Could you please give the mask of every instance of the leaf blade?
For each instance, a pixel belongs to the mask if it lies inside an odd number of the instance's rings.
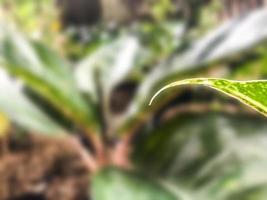
[[[51,135],[52,134],[60,135],[65,132],[63,128],[53,121],[47,116],[31,101],[24,95],[22,91],[22,87],[9,77],[7,73],[2,69],[0,67],[0,112],[6,114],[6,116],[21,126],[29,129],[34,132],[37,132]]]
[[[112,169],[108,168],[110,169],[105,169],[95,176],[92,181],[92,189],[93,199],[110,200],[169,200],[173,200],[177,199],[175,194],[173,194],[166,189],[160,185],[150,180],[145,179],[145,177],[139,176],[130,172],[123,171],[116,169]]]
[[[86,101],[83,98],[79,92],[74,78],[71,69],[69,65],[55,53],[40,43],[26,39],[23,35],[8,29],[8,30],[4,32],[4,36],[1,40],[0,57],[1,65],[6,71],[24,81],[25,85],[26,85],[39,95],[43,97],[59,111],[68,118],[74,121],[78,126],[82,127],[90,132],[95,132],[98,128],[98,124],[94,114],[94,105],[88,106]]]
[[[157,96],[161,93],[167,89],[177,86],[185,85],[189,84],[190,85],[194,84],[195,85],[201,85],[209,87],[221,92],[236,99],[245,104],[249,106],[263,115],[267,116],[267,80],[263,80],[241,81],[236,81],[224,79],[208,78],[196,78],[192,79],[188,79],[171,83],[160,89],[150,100],[149,105],[151,105]]]

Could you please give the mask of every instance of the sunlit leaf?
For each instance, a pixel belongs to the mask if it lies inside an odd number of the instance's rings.
[[[169,88],[182,85],[191,84],[201,85],[213,88],[214,89],[224,93],[232,97],[237,99],[247,105],[251,107],[261,113],[267,116],[267,80],[245,81],[234,81],[223,79],[195,78],[197,79],[189,79],[175,82],[168,85],[164,87],[155,94],[151,100],[150,105],[156,97],[163,91]]]

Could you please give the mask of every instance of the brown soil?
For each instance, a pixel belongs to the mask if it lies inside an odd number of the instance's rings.
[[[3,200],[88,200],[89,174],[77,151],[72,148],[68,139],[54,139],[38,136],[28,135],[27,137],[19,138],[12,136],[5,141],[1,141],[0,150],[0,199]]]

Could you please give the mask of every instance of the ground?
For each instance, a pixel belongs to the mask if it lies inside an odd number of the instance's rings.
[[[30,135],[20,138],[13,136],[1,141],[0,162],[0,199],[3,200],[76,200],[88,200],[89,174],[77,151],[72,148],[67,138],[61,139],[47,138],[43,136]]]

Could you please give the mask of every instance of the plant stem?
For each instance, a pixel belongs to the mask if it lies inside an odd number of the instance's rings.
[[[75,148],[80,155],[82,160],[85,164],[87,168],[91,173],[95,173],[98,169],[99,167],[96,160],[92,155],[81,143],[78,138],[74,136],[75,137],[72,137],[70,141],[72,146]]]
[[[130,160],[131,146],[130,141],[131,143],[131,135],[126,135],[117,142],[112,150],[110,154],[110,160],[111,164],[117,167],[128,169],[132,168],[132,164]]]

